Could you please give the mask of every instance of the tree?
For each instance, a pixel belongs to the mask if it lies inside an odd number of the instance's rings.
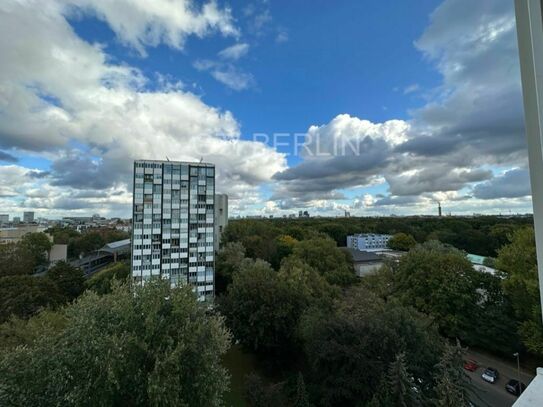
[[[34,267],[45,264],[48,260],[47,255],[48,251],[52,248],[52,244],[48,237],[43,233],[38,232],[34,233],[28,233],[23,236],[18,244],[25,252],[29,256],[33,259]]]
[[[517,320],[520,321],[519,333],[526,348],[535,354],[543,356],[543,327],[541,321],[540,297],[534,231],[532,227],[519,229],[510,237],[510,243],[499,250],[498,256],[495,263],[497,268],[504,273],[503,288],[509,298],[514,309]]]
[[[293,249],[298,241],[290,235],[281,235],[276,238],[276,255],[273,260],[272,265],[275,269],[279,268],[282,260],[292,254]]]
[[[232,282],[234,272],[240,268],[242,263],[245,259],[245,248],[240,242],[227,242],[220,250],[216,259],[216,268],[215,291],[217,295],[223,294]]]
[[[0,277],[32,274],[34,271],[35,262],[33,257],[26,252],[19,244],[13,243],[9,243],[5,244],[0,244]]]
[[[290,285],[278,278],[277,274],[268,263],[261,260],[254,261],[247,259],[243,263],[239,271],[233,274],[233,283],[228,287],[227,294],[219,300],[220,310],[226,316],[227,322],[235,337],[244,347],[260,354],[276,357],[289,352],[294,352],[295,331],[304,303],[302,297]]]
[[[357,281],[352,264],[348,259],[347,255],[338,248],[333,240],[324,238],[316,238],[298,242],[293,250],[292,256],[297,257],[321,274],[329,283],[344,286],[350,285]]]
[[[303,376],[301,372],[299,372],[297,379],[296,395],[293,403],[293,407],[309,407],[312,405],[309,401],[307,393]]]
[[[7,321],[0,325],[0,354],[4,348],[7,351],[18,346],[32,346],[35,341],[40,337],[46,335],[55,335],[64,328],[66,320],[64,315],[60,312],[46,309],[27,319],[22,319],[14,316]]]
[[[419,385],[422,392],[430,392],[433,382],[433,371],[441,352],[441,340],[436,330],[424,316],[409,308],[403,307],[394,301],[385,302],[363,287],[354,287],[338,302],[333,312],[322,312],[322,310],[312,308],[303,315],[300,329],[304,344],[304,351],[309,367],[307,377],[313,400],[319,401],[319,405],[339,405],[346,406],[363,405],[371,400],[399,350],[405,353],[406,367],[409,373]]]
[[[408,251],[412,248],[417,244],[416,240],[411,235],[403,233],[397,233],[391,237],[388,243],[388,247],[393,250]]]
[[[433,317],[443,333],[450,337],[465,338],[474,325],[473,317],[476,313],[477,304],[480,300],[480,295],[477,291],[478,285],[478,275],[464,255],[459,251],[435,241],[431,241],[415,247],[408,253],[402,257],[395,273],[396,294],[404,304],[413,306],[420,311]]]
[[[401,352],[397,354],[395,359],[390,363],[388,371],[372,401],[373,405],[378,406],[390,406],[405,407],[418,406],[422,405],[419,395],[420,391],[407,369],[405,357],[405,353]]]
[[[229,347],[229,336],[221,318],[199,303],[189,287],[171,288],[166,281],[152,280],[143,287],[116,284],[111,293],[101,296],[89,291],[63,310],[66,320],[64,328],[57,333],[40,335],[31,345],[0,353],[0,405],[117,405],[218,406],[222,404],[222,396],[228,386],[228,375],[221,363],[221,356]]]
[[[73,267],[70,264],[63,261],[58,261],[52,268],[48,270],[46,277],[54,283],[58,288],[60,293],[65,297],[68,302],[78,297],[85,289],[85,278],[81,269]]]
[[[48,307],[54,307],[64,302],[64,298],[60,292],[54,282],[44,277],[37,277],[24,275],[18,276],[11,276],[0,278],[0,323],[7,321],[12,315],[21,318],[25,319]]]
[[[283,383],[271,384],[266,384],[258,374],[252,373],[246,376],[245,390],[246,388],[245,398],[249,407],[274,407],[286,405],[286,400],[283,391]]]
[[[110,293],[115,282],[119,282],[126,281],[130,273],[130,266],[122,262],[118,262],[112,264],[92,275],[89,279],[85,281],[85,288],[93,291],[100,295]]]
[[[440,407],[448,407],[467,406],[470,400],[470,394],[472,391],[471,381],[463,369],[463,358],[465,354],[465,350],[461,348],[460,344],[457,342],[456,346],[446,345],[445,350],[439,362],[436,366],[437,369],[435,378],[436,380],[436,405]]]

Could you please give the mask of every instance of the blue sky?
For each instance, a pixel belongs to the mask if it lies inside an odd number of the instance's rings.
[[[513,10],[509,0],[490,0],[472,3],[467,0],[400,2],[358,1],[267,1],[195,2],[188,0],[141,2],[137,0],[107,1],[52,1],[45,7],[9,0],[0,6],[0,34],[15,35],[21,40],[0,42],[0,51],[11,59],[0,70],[0,150],[0,169],[6,182],[0,189],[1,212],[13,214],[32,209],[44,216],[57,217],[70,213],[130,216],[130,162],[137,158],[196,160],[202,157],[217,164],[219,188],[230,195],[233,214],[281,215],[308,209],[314,214],[337,216],[346,210],[359,215],[434,213],[437,200],[454,213],[532,211],[525,150]],[[336,142],[358,143],[358,153],[336,154]],[[306,141],[307,151],[294,155],[294,134]],[[283,146],[272,142],[278,133]],[[308,153],[324,150],[325,156]]]

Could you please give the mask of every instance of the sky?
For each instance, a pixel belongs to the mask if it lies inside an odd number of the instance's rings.
[[[18,216],[31,209],[39,217],[55,218],[98,214],[109,217],[131,217],[133,159],[149,159],[215,162],[218,192],[229,194],[231,216],[244,215],[282,216],[304,210],[315,216],[342,216],[346,210],[353,216],[437,214],[437,202],[452,215],[532,212],[513,1],[507,0],[430,0],[387,2],[374,0],[308,1],[80,0],[3,0],[0,9],[0,212]]]

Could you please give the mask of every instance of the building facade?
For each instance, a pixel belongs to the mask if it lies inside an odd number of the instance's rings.
[[[30,211],[26,212],[23,212],[23,222],[26,223],[33,223],[34,221],[34,212]]]
[[[9,223],[9,214],[0,214],[0,224],[4,225]]]
[[[214,228],[215,232],[214,241],[214,248],[216,253],[219,251],[220,239],[223,232],[228,223],[228,195],[224,194],[215,194],[215,223]]]
[[[388,248],[388,242],[392,236],[384,234],[358,234],[356,235],[347,236],[347,247],[352,249],[359,250],[367,251],[372,250],[382,250]]]
[[[132,253],[132,275],[135,283],[141,284],[152,278],[162,278],[169,279],[172,285],[185,284],[192,285],[200,300],[212,299],[214,292],[214,211],[215,169],[214,164],[142,160],[134,162]]]

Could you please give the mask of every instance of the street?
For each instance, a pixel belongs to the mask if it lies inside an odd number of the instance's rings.
[[[512,357],[511,363],[505,362],[490,355],[470,350],[466,358],[475,360],[480,367],[474,372],[465,371],[471,379],[476,392],[476,397],[472,400],[477,406],[506,407],[512,406],[517,397],[509,393],[505,389],[505,384],[511,379],[518,379],[518,374],[516,364],[516,359]],[[486,367],[492,367],[498,370],[499,374],[499,378],[497,382],[492,384],[485,381],[480,377]],[[528,386],[535,375],[521,368],[521,380]]]

